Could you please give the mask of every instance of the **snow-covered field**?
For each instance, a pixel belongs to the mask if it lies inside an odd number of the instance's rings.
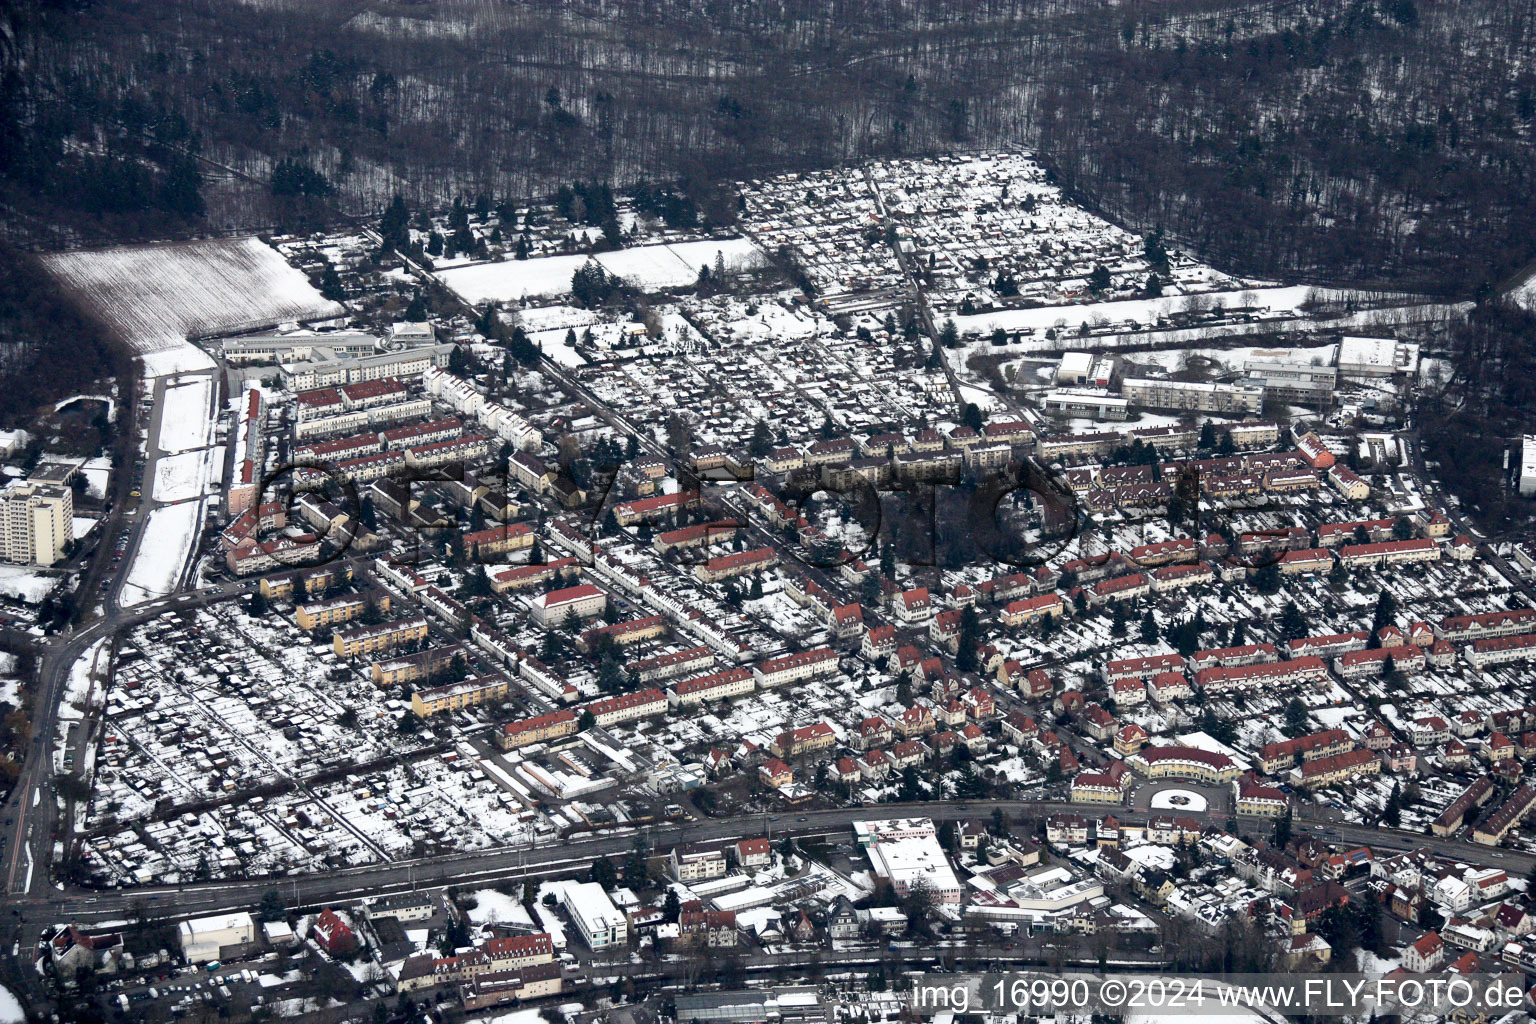
[[[738,238],[645,246],[593,255],[567,255],[479,264],[447,269],[438,275],[449,287],[471,304],[569,295],[574,273],[589,260],[594,260],[608,272],[643,290],[685,286],[697,280],[701,266],[712,266],[718,252],[728,269],[738,270],[761,265],[765,257],[748,239]]]
[[[218,447],[161,457],[156,463],[152,497],[159,502],[177,502],[202,495],[207,488],[213,472],[215,456],[221,451]]]
[[[68,288],[80,302],[113,328],[138,354],[181,353],[188,337],[244,328],[254,329],[282,322],[330,317],[341,311],[340,305],[322,298],[303,273],[289,265],[277,251],[253,237],[119,247],[48,254],[42,257],[44,266]],[[157,372],[167,372],[162,360],[151,366]]]
[[[203,501],[187,501],[179,504],[158,508],[151,512],[120,597],[120,603],[126,607],[164,596],[174,590],[201,528]]]
[[[165,389],[162,406],[158,445],[163,452],[178,453],[206,446],[209,442],[213,425],[212,411],[213,377],[199,374]]]
[[[955,318],[961,334],[986,334],[999,327],[1011,332],[1029,329],[1042,333],[1053,327],[1077,328],[1081,324],[1115,324],[1133,320],[1145,327],[1161,316],[1165,317],[1189,309],[1252,307],[1266,308],[1274,314],[1296,314],[1308,299],[1328,298],[1331,293],[1307,285],[1206,293],[1197,296],[1169,295],[1153,299],[1135,299],[1064,306],[1060,305],[1025,309],[1002,310]]]
[[[35,568],[17,565],[0,565],[0,594],[33,604],[40,603],[57,582],[57,577],[45,573]]]

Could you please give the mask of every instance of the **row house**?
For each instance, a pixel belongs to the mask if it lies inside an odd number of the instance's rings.
[[[1113,601],[1124,601],[1137,599],[1146,596],[1151,591],[1150,582],[1146,575],[1140,572],[1095,583],[1087,592],[1087,601],[1090,606],[1098,607]]]
[[[618,504],[613,507],[614,516],[620,526],[632,526],[641,522],[660,520],[698,507],[701,503],[700,491],[687,490],[671,494],[661,495]]]
[[[741,532],[741,523],[733,518],[704,524],[693,525],[659,533],[653,539],[653,547],[661,555],[672,551],[711,546],[715,544],[732,542]]]
[[[569,708],[556,711],[505,724],[493,733],[495,743],[502,751],[509,751],[529,745],[576,734],[579,727],[578,715]]]
[[[1277,563],[1278,571],[1283,575],[1326,573],[1331,570],[1334,564],[1332,554],[1325,548],[1308,548],[1299,550],[1286,552]]]
[[[1242,666],[1210,668],[1196,673],[1194,682],[1203,690],[1211,694],[1249,690],[1262,687],[1291,686],[1306,684],[1325,685],[1330,681],[1326,665],[1317,657],[1305,656],[1291,660]]]
[[[298,605],[295,609],[295,623],[299,629],[308,632],[324,627],[347,622],[360,617],[369,609],[370,599],[363,595],[344,595],[320,601]],[[381,593],[375,599],[378,610],[383,613],[389,611],[389,597]]]
[[[1182,746],[1145,747],[1124,762],[1137,773],[1149,778],[1181,778],[1213,784],[1226,784],[1238,776],[1238,766],[1222,753]]]
[[[1215,579],[1215,574],[1210,565],[1202,562],[1198,563],[1163,566],[1152,573],[1151,590],[1159,593],[1212,583]]]
[[[465,659],[462,647],[454,646],[434,648],[399,657],[376,662],[370,666],[370,674],[374,685],[382,688],[428,681],[448,672],[456,663],[463,664]]]
[[[408,394],[408,387],[398,379],[386,377],[373,380],[360,381],[344,385],[336,389],[339,393],[345,408],[352,410],[384,405],[401,400]]]
[[[333,634],[333,651],[339,657],[351,659],[408,644],[421,643],[428,636],[428,622],[424,615],[416,615],[391,622],[339,631]]]
[[[758,688],[770,689],[790,683],[836,673],[840,669],[838,652],[830,648],[820,648],[813,650],[785,655],[760,663],[752,669]]]
[[[1244,816],[1278,818],[1284,816],[1290,805],[1285,792],[1277,788],[1267,786],[1248,773],[1233,782],[1236,814]]]
[[[1106,684],[1125,678],[1148,679],[1159,674],[1171,672],[1184,672],[1187,667],[1186,658],[1177,654],[1166,654],[1139,658],[1110,660],[1106,663],[1103,673]]]
[[[1058,594],[1043,594],[1037,596],[1013,601],[1003,607],[999,615],[999,621],[1004,625],[1015,628],[1035,621],[1045,616],[1060,617],[1065,614],[1065,604]]]
[[[775,739],[774,748],[779,755],[786,758],[804,755],[835,746],[837,738],[832,726],[825,722],[818,722],[808,726],[797,728],[780,733]]]
[[[1279,470],[1267,473],[1264,478],[1264,489],[1274,493],[1293,493],[1319,489],[1320,481],[1314,473],[1302,470]]]
[[[1285,642],[1286,652],[1290,658],[1310,656],[1326,659],[1332,659],[1350,652],[1365,650],[1370,638],[1369,631],[1353,631],[1346,633],[1292,639]]]
[[[378,453],[383,447],[378,434],[362,434],[331,439],[326,441],[308,444],[297,447],[294,451],[295,461],[301,464],[311,464],[322,465],[329,461],[359,457],[365,455]]]
[[[1382,763],[1374,752],[1367,750],[1354,750],[1304,762],[1290,772],[1290,781],[1295,787],[1312,788],[1342,783],[1359,776],[1379,774]]]
[[[756,686],[752,671],[744,668],[736,668],[682,681],[669,688],[667,692],[667,701],[671,707],[693,707],[707,702],[729,699],[755,692]]]
[[[466,555],[472,560],[485,561],[495,556],[532,547],[535,541],[535,534],[532,526],[524,523],[495,526],[484,530],[466,533],[463,537],[463,544]]]
[[[1410,673],[1422,670],[1426,663],[1426,655],[1421,648],[1411,645],[1399,645],[1352,652],[1341,655],[1334,662],[1335,669],[1342,678],[1348,680],[1370,676],[1379,676],[1385,671],[1389,662],[1396,671]]]
[[[433,584],[422,591],[420,597],[423,607],[442,623],[455,630],[462,630],[469,625],[469,612],[462,603]]]
[[[370,418],[368,412],[361,410],[356,411],[343,411],[332,415],[302,419],[294,425],[293,433],[296,440],[326,437],[356,433],[370,424]]]
[[[298,392],[294,397],[295,414],[298,422],[331,416],[345,411],[346,407],[339,392],[334,388],[322,388]]]
[[[411,704],[413,712],[423,718],[442,711],[452,711],[484,703],[505,700],[509,692],[509,679],[498,672],[486,675],[471,677],[458,682],[412,692]]]
[[[1378,543],[1345,545],[1340,548],[1340,561],[1347,566],[1379,566],[1417,562],[1439,561],[1440,549],[1434,540],[1426,538],[1388,541]]]
[[[925,481],[932,480],[947,481],[958,480],[965,463],[965,454],[959,450],[898,454],[892,462],[892,471],[896,478],[905,481]]]
[[[399,452],[384,452],[378,454],[343,460],[334,463],[330,472],[337,478],[356,484],[370,483],[388,476],[398,474],[407,467],[407,456]],[[319,473],[317,471],[307,471],[306,475]],[[324,474],[319,474],[315,479],[323,478]]]
[[[1523,634],[1497,637],[1474,641],[1463,650],[1463,655],[1469,665],[1478,670],[1514,661],[1526,661],[1536,656],[1536,633]]]
[[[481,434],[472,434],[459,438],[405,448],[405,461],[412,467],[427,468],[477,460],[491,453],[492,438]]]
[[[448,417],[419,424],[409,425],[387,429],[379,433],[376,438],[383,449],[402,449],[454,439],[462,434],[463,426],[462,421],[455,417]]]
[[[777,552],[771,546],[746,551],[732,553],[712,558],[694,567],[694,574],[702,582],[715,582],[725,579],[755,573],[778,564]]]
[[[652,683],[709,668],[714,664],[715,656],[707,646],[696,646],[684,650],[657,655],[631,663],[628,670],[642,683]]]
[[[1536,787],[1520,784],[1501,805],[1490,814],[1481,819],[1473,826],[1471,840],[1482,845],[1496,846],[1510,829],[1523,820],[1536,804]]]
[[[577,559],[567,557],[539,564],[518,566],[493,573],[490,578],[492,592],[499,594],[539,586],[558,577],[572,579],[578,576],[580,564]]]
[[[667,697],[659,689],[652,688],[593,701],[585,705],[581,710],[591,714],[595,725],[602,728],[642,718],[665,714],[668,707]]]
[[[1393,518],[1319,524],[1317,530],[1318,544],[1324,548],[1333,548],[1363,536],[1366,542],[1382,542],[1392,539],[1397,520]]]
[[[1073,778],[1070,787],[1070,801],[1075,804],[1104,805],[1118,805],[1122,803],[1131,781],[1130,773],[1115,774],[1094,772],[1081,772]]]
[[[1519,608],[1494,612],[1447,617],[1442,619],[1437,632],[1442,639],[1457,643],[1504,636],[1536,630],[1536,608]]]
[[[595,627],[584,631],[579,637],[577,643],[580,650],[588,652],[597,648],[606,638],[619,648],[625,647],[664,635],[669,629],[668,621],[664,616],[652,615]]]
[[[1190,538],[1179,538],[1167,541],[1140,545],[1132,548],[1128,556],[1132,562],[1143,567],[1150,568],[1177,562],[1192,561],[1198,557],[1196,542]]]
[[[1341,729],[1335,728],[1279,742],[1267,744],[1260,748],[1258,755],[1260,766],[1264,773],[1272,775],[1282,769],[1289,768],[1300,762],[1318,759],[1351,750],[1355,745],[1348,733]]]
[[[1196,651],[1189,659],[1190,667],[1196,671],[1213,667],[1227,667],[1272,662],[1278,660],[1277,651],[1273,644],[1263,643]]]

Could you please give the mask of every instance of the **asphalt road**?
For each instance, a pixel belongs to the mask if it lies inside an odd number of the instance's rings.
[[[252,881],[219,882],[92,892],[81,889],[37,892],[14,903],[13,912],[30,922],[113,920],[136,913],[154,917],[178,917],[254,907],[263,893],[275,889],[292,905],[306,905],[448,885],[483,884],[530,875],[579,870],[595,858],[622,855],[632,848],[635,834],[628,832],[529,848],[486,851],[423,860],[364,866],[327,873]],[[828,835],[849,839],[851,822],[862,819],[919,816],[937,820],[988,819],[996,806],[1014,819],[1039,818],[1054,812],[1100,813],[1106,809],[1039,801],[973,802],[933,801],[808,811],[804,813],[712,820],[642,830],[652,848],[666,848],[678,842],[715,841],[760,835],[767,827],[775,837],[787,833],[802,837]],[[1450,859],[1502,868],[1516,876],[1524,876],[1536,863],[1536,856],[1388,829],[1337,824],[1298,817],[1296,828],[1332,842],[1396,851],[1426,847]],[[1273,825],[1266,819],[1239,819],[1239,830],[1267,836]],[[1224,827],[1227,813],[1189,811],[1178,815]]]

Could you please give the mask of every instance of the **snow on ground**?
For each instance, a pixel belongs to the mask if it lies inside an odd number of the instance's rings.
[[[216,369],[216,364],[213,359],[200,349],[190,344],[183,344],[178,347],[150,353],[141,357],[145,370],[145,376],[149,378],[168,376],[183,373]]]
[[[1068,306],[1046,306],[1028,309],[1001,310],[956,318],[956,325],[962,334],[987,334],[999,327],[1012,333],[1028,328],[1040,333],[1053,327],[1076,328],[1079,324],[1123,323],[1131,319],[1144,326],[1155,322],[1157,318],[1195,308],[1210,309],[1219,304],[1227,308],[1240,307],[1266,308],[1275,313],[1297,313],[1307,300],[1326,296],[1327,291],[1306,286],[1246,289],[1239,291],[1205,293],[1196,296],[1168,295],[1153,299],[1129,299]]]
[[[81,468],[81,473],[86,480],[86,492],[88,497],[99,499],[105,498],[111,467],[109,458],[99,457],[86,461]]]
[[[84,305],[117,332],[138,354],[168,353],[172,364],[194,352],[208,366],[209,358],[186,344],[186,338],[243,328],[256,329],[287,321],[310,320],[337,315],[342,307],[321,297],[307,277],[257,238],[246,237],[62,252],[41,256],[44,266]],[[153,365],[152,373],[168,373],[163,365]]]
[[[0,565],[0,595],[11,597],[31,604],[36,604],[42,601],[57,582],[57,578],[46,574],[33,567],[14,565]]]
[[[0,986],[0,1024],[21,1024],[25,1019],[25,1015],[19,1001],[11,991],[3,986]]]
[[[1164,870],[1170,870],[1175,866],[1176,856],[1173,850],[1165,846],[1150,844],[1127,846],[1122,852],[1127,858],[1139,864]]]
[[[83,707],[92,695],[95,682],[104,678],[106,665],[110,660],[103,639],[88,647],[72,665],[65,691],[60,702],[58,716],[62,721],[73,721],[83,717]],[[98,691],[96,696],[104,696],[104,691]]]
[[[470,894],[476,904],[475,909],[468,911],[467,915],[472,922],[478,925],[491,924],[523,924],[532,925],[531,919],[519,900],[493,889],[483,889]]]
[[[207,488],[213,471],[213,454],[220,449],[206,449],[162,457],[156,462],[152,495],[156,502],[175,502],[201,496]]]
[[[76,516],[72,518],[72,534],[75,539],[85,538],[98,523],[100,519],[92,517]]]
[[[566,255],[478,264],[441,270],[438,275],[445,284],[471,304],[569,295],[575,271],[593,259],[608,272],[641,289],[648,290],[686,286],[697,280],[701,266],[712,266],[717,252],[731,271],[762,265],[763,255],[748,239],[738,238],[645,246],[591,255]]]
[[[162,401],[160,427],[157,442],[161,450],[170,453],[180,453],[209,445],[213,425],[212,408],[213,377],[200,375],[178,384],[166,387]]]
[[[155,509],[150,514],[120,597],[120,605],[127,607],[168,594],[175,590],[202,524],[203,501],[194,500]]]
[[[1205,797],[1192,791],[1180,789],[1161,790],[1152,796],[1149,805],[1152,810],[1173,810],[1183,812],[1202,812],[1208,809],[1208,802]],[[1174,797],[1182,798],[1182,802],[1175,802]]]
[[[536,1008],[528,1008],[486,1017],[468,1018],[478,1024],[544,1024],[543,1010]]]

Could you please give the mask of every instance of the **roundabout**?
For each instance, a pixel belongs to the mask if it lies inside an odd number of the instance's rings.
[[[1191,789],[1177,788],[1166,788],[1154,793],[1149,802],[1149,809],[1156,810],[1191,811],[1207,811],[1209,802],[1205,796]]]

